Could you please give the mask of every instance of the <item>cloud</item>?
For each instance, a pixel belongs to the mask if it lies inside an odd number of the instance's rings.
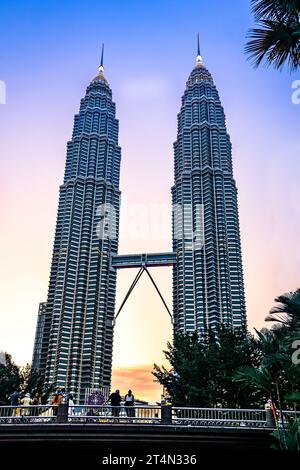
[[[153,365],[146,364],[148,365],[143,365],[128,367],[118,367],[113,369],[112,386],[112,390],[118,388],[120,389],[122,396],[130,389],[134,392],[135,398],[155,403],[156,401],[160,402],[160,398],[162,391],[162,386],[154,381],[155,377],[150,373],[153,369]]]

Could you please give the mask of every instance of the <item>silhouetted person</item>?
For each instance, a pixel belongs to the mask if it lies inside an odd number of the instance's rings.
[[[68,403],[69,409],[68,407],[69,413],[70,415],[74,415],[75,413],[75,405],[73,395],[70,393],[68,397]]]
[[[129,417],[134,417],[134,396],[131,390],[129,390],[125,397],[125,405],[126,415]]]
[[[10,402],[10,405],[16,407],[19,405],[20,401],[20,393],[18,389],[11,394],[9,398]],[[17,412],[17,408],[14,408],[13,410],[12,408],[10,412],[12,416],[16,416],[17,415],[16,410]]]
[[[36,393],[33,398],[32,401],[32,405],[36,406],[41,405],[41,398],[38,393]]]
[[[117,390],[109,396],[108,401],[112,402],[111,403],[112,408],[112,412],[113,416],[118,417],[120,412],[120,408],[121,400],[120,392],[117,388]]]
[[[63,397],[63,395],[61,389],[57,389],[54,395],[53,394],[52,402],[53,408],[52,406],[53,411],[53,415],[56,416],[57,416],[58,412],[58,406],[62,403]]]
[[[40,395],[37,393],[36,393],[33,398],[32,401],[33,408],[30,409],[30,414],[33,416],[38,416],[41,411],[41,409],[35,407],[39,406],[43,403],[42,402]]]

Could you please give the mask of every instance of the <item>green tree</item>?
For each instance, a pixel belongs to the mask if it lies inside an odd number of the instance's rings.
[[[171,395],[175,404],[181,406],[186,405],[204,407],[214,407],[218,406],[229,407],[239,407],[258,406],[262,401],[262,393],[253,387],[242,388],[232,380],[233,373],[238,366],[245,365],[257,365],[260,360],[260,353],[252,336],[240,331],[235,331],[221,326],[217,331],[209,331],[207,335],[199,336],[195,333],[191,335],[178,334],[175,338],[174,345],[168,344],[168,350],[164,352],[166,357],[172,368],[169,372],[165,367],[161,368],[155,364],[153,373],[159,383],[165,387]]]
[[[287,418],[284,428],[279,427],[271,434],[277,439],[277,443],[270,447],[280,450],[285,450],[300,451],[300,423],[299,419],[295,418]]]
[[[249,31],[248,36],[249,39],[246,45],[246,52],[257,68],[264,60],[268,65],[272,65],[277,69],[281,69],[286,63],[291,71],[296,70],[300,64],[300,0],[251,0],[251,5],[257,27]]]
[[[161,368],[155,364],[153,373],[159,383],[165,387],[173,397],[173,402],[178,405],[203,406],[209,406],[211,399],[211,393],[209,383],[209,376],[207,367],[206,344],[200,340],[196,332],[192,335],[177,334],[174,340],[174,345],[168,344],[168,348],[164,353],[172,368],[170,372],[164,367]]]
[[[294,345],[296,341],[299,346],[300,336],[300,289],[298,289],[294,292],[286,293],[281,295],[275,299],[276,305],[271,309],[269,314],[265,320],[276,324],[272,328],[273,331],[280,331],[284,332],[281,345],[285,359],[285,370],[288,383],[290,384],[289,390],[285,394],[285,399],[289,402],[293,402],[295,409],[300,400],[300,382],[299,377],[300,369],[299,365],[293,362]],[[281,325],[279,329],[277,325]]]
[[[261,360],[261,353],[253,336],[238,330],[233,331],[228,328],[221,327],[216,334],[217,347],[214,353],[217,359],[215,372],[216,392],[216,400],[222,407],[239,407],[244,408],[261,406],[264,400],[263,393],[250,386],[242,390],[233,379],[233,375],[237,368],[241,366],[250,366],[257,367]]]
[[[17,365],[13,362],[12,357],[8,353],[4,353],[4,362],[0,363],[0,404],[2,405],[9,404],[9,397],[15,390],[19,388],[20,384],[20,380],[19,369]]]
[[[299,442],[300,434],[299,420],[295,418],[284,419],[283,410],[293,403],[295,410],[300,398],[300,366],[292,362],[292,341],[296,338],[300,338],[299,334],[300,316],[300,293],[299,289],[293,293],[285,294],[275,299],[278,305],[272,308],[266,319],[275,323],[270,330],[266,330],[261,332],[257,332],[257,344],[262,354],[262,360],[258,367],[240,367],[235,373],[234,378],[242,387],[251,385],[258,390],[266,392],[273,400],[276,403],[280,413],[281,423],[273,434],[278,441],[277,448],[284,450],[299,450],[300,446]]]
[[[31,365],[27,363],[27,365],[20,368],[19,371],[21,388],[24,393],[29,393],[32,397],[37,393],[41,398],[43,403],[46,403],[47,399],[49,395],[52,390],[52,387],[45,387],[44,383],[44,379],[43,375],[38,372],[37,370],[33,369]]]
[[[23,393],[29,393],[33,397],[36,393],[42,398],[42,402],[46,403],[48,397],[52,390],[52,387],[44,387],[44,378],[38,371],[34,369],[28,364],[21,367],[17,366],[13,361],[11,355],[4,353],[5,361],[6,362],[0,363],[0,405],[9,404],[9,397],[16,389],[20,389]]]
[[[281,410],[289,405],[288,396],[296,392],[300,389],[300,367],[292,362],[290,349],[286,345],[287,337],[289,337],[289,329],[284,325],[279,327],[274,327],[270,330],[264,330],[257,333],[257,346],[261,352],[262,358],[258,367],[253,366],[249,367],[239,367],[234,375],[234,380],[240,383],[241,387],[246,386],[252,386],[256,389],[265,392],[266,397],[270,397],[277,403],[277,407]]]

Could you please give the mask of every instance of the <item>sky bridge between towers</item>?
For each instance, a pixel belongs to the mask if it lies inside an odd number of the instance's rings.
[[[146,272],[163,303],[173,323],[173,316],[158,287],[149,271],[149,267],[157,267],[174,266],[177,262],[177,256],[175,252],[167,252],[163,253],[152,253],[121,255],[112,255],[111,260],[111,267],[115,269],[134,268],[140,268],[129,289],[114,318],[114,324],[125,304],[143,273]]]
[[[172,252],[168,252],[164,253],[137,254],[119,255],[112,255],[111,266],[116,269],[129,268],[141,268],[142,266],[151,267],[172,266],[176,264],[177,260],[176,253]]]

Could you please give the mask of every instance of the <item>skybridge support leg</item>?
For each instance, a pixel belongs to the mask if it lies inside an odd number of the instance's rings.
[[[171,323],[173,324],[173,318],[171,313],[159,289],[149,271],[146,266],[147,265],[143,265],[140,269],[130,287],[113,321],[113,325],[115,325],[117,319],[125,304],[128,299],[134,288],[138,282],[144,271],[146,271],[150,279],[161,299],[171,319]]]
[[[172,325],[173,323],[173,318],[171,313],[160,291],[154,280],[146,266],[144,269],[147,273],[151,281],[159,295],[169,315],[171,319]]]
[[[130,287],[120,307],[119,308],[117,313],[114,319],[113,324],[115,325],[116,320],[124,306],[129,297],[132,292],[134,288],[138,282],[143,273],[144,269],[145,268],[141,267],[135,278]]]

